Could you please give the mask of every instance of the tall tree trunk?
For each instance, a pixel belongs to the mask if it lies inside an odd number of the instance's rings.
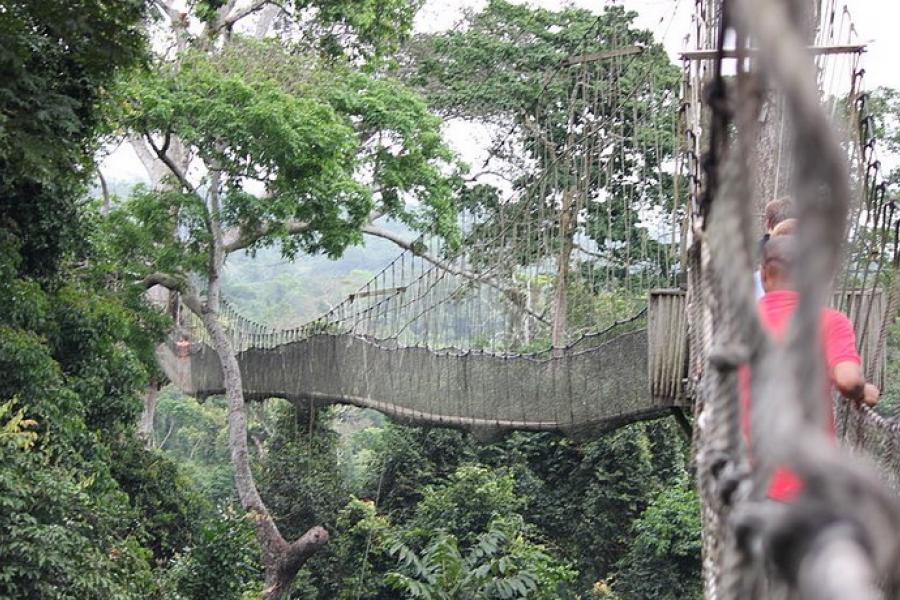
[[[530,344],[532,340],[531,323],[529,312],[533,310],[533,284],[530,280],[526,279],[525,286],[525,309],[527,310],[521,312],[520,317],[522,322],[523,342],[526,346]]]
[[[792,178],[791,167],[791,149],[792,125],[785,116],[784,106],[777,94],[770,94],[761,114],[757,139],[753,147],[752,164],[754,168],[755,194],[754,211],[758,217],[760,230],[764,230],[764,209],[766,204],[772,200],[782,197],[789,193]]]
[[[554,297],[554,307],[551,334],[551,339],[554,355],[559,355],[567,342],[566,333],[568,317],[568,297],[569,267],[571,255],[573,249],[574,219],[572,208],[575,191],[571,186],[564,191],[563,202],[560,214],[560,252],[558,257],[556,287]]]
[[[167,188],[166,177],[171,175],[165,164],[151,152],[143,138],[134,135],[129,141],[145,169],[151,182],[151,186],[156,190],[162,190]],[[157,399],[160,383],[153,379],[144,394],[143,408],[138,425],[138,434],[145,440],[145,444],[149,449],[153,444],[153,432]],[[165,295],[164,302],[166,306],[166,311],[175,321],[176,331],[179,325],[177,311],[179,304],[176,292],[160,286],[148,291],[151,295],[156,291]],[[189,156],[182,142],[176,139],[171,142],[168,152],[182,169],[186,169],[189,163]],[[105,180],[101,174],[101,182],[106,189]],[[104,200],[104,205],[108,204],[108,200]],[[173,229],[173,235],[178,234]]]
[[[138,427],[138,434],[144,441],[145,445],[148,449],[153,447],[154,420],[160,386],[156,378],[152,378],[146,389],[143,400],[143,407]]]
[[[313,527],[292,543],[285,541],[259,493],[252,473],[248,445],[247,411],[243,391],[242,377],[233,346],[219,318],[221,296],[220,275],[224,262],[224,251],[218,203],[219,172],[212,168],[210,187],[210,211],[209,225],[212,236],[211,253],[208,269],[207,302],[200,315],[221,364],[228,409],[229,448],[235,475],[235,484],[242,507],[252,515],[255,521],[258,542],[261,548],[265,577],[264,599],[277,599],[287,592],[297,573],[309,557],[328,541],[329,533],[320,526]]]
[[[570,182],[563,191],[559,225],[560,235],[560,252],[558,257],[556,286],[554,301],[553,318],[551,326],[551,343],[553,355],[560,356],[567,342],[566,333],[568,317],[568,297],[569,267],[572,250],[576,215],[573,214],[573,206],[578,189],[578,169],[567,164],[566,173],[570,178],[575,173],[574,181]],[[566,154],[574,147],[575,137],[574,131],[576,98],[580,87],[577,81],[573,86],[570,94],[567,133],[564,149]],[[557,155],[555,147],[553,155]]]
[[[793,122],[787,117],[781,93],[776,90],[766,90],[766,96],[760,116],[756,142],[752,147],[751,163],[754,172],[752,180],[755,186],[754,211],[758,216],[760,234],[765,231],[764,208],[769,201],[789,195],[793,186],[792,157]],[[815,39],[819,5],[818,0],[804,0],[794,5],[805,13],[802,18],[807,24],[807,43],[811,45]]]
[[[285,541],[260,496],[252,474],[248,449],[247,417],[240,370],[231,342],[219,319],[220,297],[219,275],[224,262],[223,236],[219,222],[220,213],[218,203],[219,173],[214,167],[210,172],[208,224],[212,240],[206,305],[202,305],[195,293],[185,294],[184,303],[201,318],[221,365],[225,384],[225,394],[229,409],[228,416],[229,448],[235,475],[235,484],[241,504],[255,519],[257,539],[261,547],[265,578],[264,598],[277,599],[287,592],[298,571],[310,556],[328,541],[329,535],[324,528],[316,526],[291,543]],[[129,139],[133,148],[147,171],[153,187],[157,189],[167,188],[172,172],[140,136]],[[190,46],[189,15],[170,3],[158,3],[169,19],[179,56]],[[192,157],[188,147],[178,137],[172,137],[166,154],[183,172],[187,172]],[[254,30],[257,37],[265,36],[277,19],[280,8],[276,6],[265,6]],[[218,18],[228,17],[236,2],[230,1],[220,6]],[[146,415],[142,415],[142,426],[145,418],[152,424],[156,403],[145,404]],[[211,37],[199,46],[206,50],[215,46],[215,39]]]
[[[262,551],[262,560],[265,572],[265,586],[264,597],[268,599],[280,598],[289,588],[299,570],[309,557],[328,541],[330,535],[324,528],[317,526],[310,529],[298,539],[291,543],[286,542],[259,494],[251,469],[248,444],[246,407],[243,395],[240,369],[229,340],[215,312],[208,309],[203,314],[204,325],[211,338],[222,367],[228,408],[229,447],[235,474],[235,484],[242,507],[254,516],[257,538]]]

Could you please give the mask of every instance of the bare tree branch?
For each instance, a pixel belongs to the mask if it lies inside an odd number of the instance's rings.
[[[166,152],[170,142],[170,136],[167,134],[162,148],[156,146],[149,134],[145,134],[145,138],[150,146],[156,154],[159,159],[167,166],[170,171],[178,180],[183,187],[189,192],[202,199],[202,196],[193,184],[188,180],[183,170],[171,159]]]
[[[187,48],[190,39],[190,35],[188,30],[189,22],[189,14],[180,10],[170,3],[163,0],[153,0],[156,6],[164,16],[169,19],[176,46],[179,52]]]
[[[513,179],[509,175],[502,173],[498,171],[490,170],[484,170],[477,173],[466,179],[465,181],[470,183],[474,182],[483,177],[490,176],[501,178],[509,183],[513,183]]]
[[[607,259],[608,257],[600,253],[586,249],[585,247],[577,243],[573,243],[573,249],[576,249],[585,254],[599,259]]]
[[[234,9],[237,3],[237,0],[228,0],[224,5],[219,8],[218,12],[218,16],[219,20],[227,18]]]
[[[533,133],[542,143],[551,155],[555,156],[558,150],[557,145],[551,141],[547,139],[539,129],[527,116],[523,121],[523,125]]]
[[[182,301],[188,308],[198,316],[202,315],[203,307],[198,295],[196,291],[190,283],[187,277],[182,274],[175,274],[160,272],[154,272],[143,278],[139,283],[147,289],[159,285],[168,289],[179,293]]]
[[[329,534],[323,527],[314,526],[296,540],[289,544],[279,537],[281,541],[279,550],[280,556],[274,571],[266,573],[266,587],[264,591],[264,598],[279,598],[288,590],[284,589],[290,585],[299,570],[312,555],[328,542]],[[270,517],[267,523],[272,521]]]
[[[382,211],[375,211],[370,215],[368,224],[362,227],[361,232],[365,235],[384,239],[403,249],[411,252],[445,272],[488,286],[499,291],[522,311],[542,323],[549,324],[545,316],[535,312],[527,307],[522,293],[517,290],[505,287],[494,280],[475,272],[460,268],[427,252],[413,242],[374,224],[379,219],[385,215]],[[225,254],[229,254],[248,247],[257,241],[273,232],[278,227],[284,227],[287,235],[296,235],[308,231],[310,226],[309,222],[293,220],[283,224],[263,224],[254,230],[233,229],[223,232],[222,241]]]
[[[157,448],[162,448],[168,440],[173,432],[175,427],[176,422],[175,419],[171,419],[168,430],[162,441],[158,444]]]
[[[140,282],[146,289],[156,285],[160,285],[174,291],[181,291],[187,284],[187,278],[183,275],[179,275],[161,272],[154,272],[144,277]]]
[[[265,37],[279,13],[283,13],[288,14],[285,8],[280,5],[270,4],[261,11],[254,30],[254,37],[261,38]]]
[[[282,226],[282,224],[266,223],[253,230],[231,229],[223,232],[223,248],[226,254],[232,253],[250,246],[262,238],[271,233],[278,227]],[[296,235],[308,231],[310,226],[308,222],[295,220],[291,220],[283,224],[287,235]]]
[[[273,231],[275,227],[282,224],[269,223],[252,230],[245,230],[233,228],[223,232],[223,248],[227,254],[246,248]],[[288,220],[284,225],[287,235],[296,235],[308,231],[310,226],[308,222],[296,220]],[[384,210],[373,210],[365,221],[370,225],[383,217],[388,213]]]
[[[129,142],[147,172],[152,187],[157,188],[165,175],[165,167],[148,147],[144,140],[143,136],[133,135],[129,137]]]
[[[180,18],[180,13],[169,3],[163,0],[154,0],[153,4],[166,16],[173,22]]]
[[[210,33],[215,33],[231,27],[240,20],[260,10],[267,5],[272,4],[279,5],[272,0],[254,0],[247,8],[240,9],[225,17],[218,20],[212,29]],[[233,5],[235,3],[229,2]]]

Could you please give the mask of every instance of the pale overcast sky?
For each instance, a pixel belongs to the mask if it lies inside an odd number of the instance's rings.
[[[855,23],[859,42],[868,44],[868,51],[862,60],[866,71],[866,86],[870,89],[880,86],[900,88],[900,38],[896,31],[900,18],[900,0],[836,0],[839,14],[846,5]],[[684,37],[689,29],[694,0],[619,0],[619,3],[638,13],[638,26],[654,31],[656,38],[662,40],[674,60],[684,45]],[[457,21],[465,8],[477,8],[485,4],[486,0],[429,0],[418,19],[416,27],[420,32],[447,28]],[[130,147],[125,145],[103,161],[103,171],[109,178],[117,180],[145,179],[146,174]],[[490,132],[466,129],[464,143],[460,144],[458,127],[448,127],[448,135],[466,160],[476,164],[490,142]],[[576,0],[566,3],[559,0],[530,0],[530,4],[552,9],[570,4],[596,11],[610,4],[610,0]]]

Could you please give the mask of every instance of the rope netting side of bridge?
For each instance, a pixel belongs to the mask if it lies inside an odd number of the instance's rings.
[[[897,597],[900,519],[898,489],[900,429],[892,418],[836,398],[837,427],[843,450],[833,448],[809,419],[823,419],[816,391],[822,376],[815,342],[819,316],[815,303],[832,279],[836,282],[832,304],[852,317],[868,379],[881,384],[887,332],[897,313],[897,218],[895,204],[886,197],[855,31],[847,7],[825,0],[816,6],[815,40],[804,44],[803,2],[697,1],[691,38],[695,52],[685,53],[683,105],[685,156],[692,199],[692,225],[687,256],[691,387],[695,393],[695,447],[703,507],[705,592],[708,598],[868,598]],[[758,230],[753,206],[761,188],[779,190],[758,180],[760,167],[753,154],[765,133],[766,112],[774,110],[775,174],[795,196],[802,224],[799,238],[806,266],[798,282],[803,300],[787,347],[774,346],[762,332],[755,317],[750,278]],[[775,465],[788,464],[807,481],[807,491],[792,503],[765,501],[766,482]],[[736,367],[749,362],[754,373],[752,414],[753,472],[741,430]],[[846,240],[844,258],[838,261],[839,240]],[[881,478],[872,477],[877,463]]]

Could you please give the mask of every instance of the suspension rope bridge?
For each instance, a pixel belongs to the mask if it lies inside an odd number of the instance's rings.
[[[346,403],[375,408],[407,422],[484,429],[595,431],[662,414],[691,402],[683,289],[687,269],[689,198],[702,194],[700,164],[702,130],[700,84],[712,59],[686,56],[679,100],[676,79],[660,82],[653,62],[641,60],[649,49],[629,50],[581,58],[553,71],[555,78],[567,77],[571,87],[564,110],[539,95],[520,126],[521,165],[508,165],[513,185],[506,196],[465,209],[460,218],[461,243],[452,244],[436,236],[422,236],[357,291],[316,320],[296,328],[280,329],[252,321],[226,303],[221,315],[240,359],[247,398],[279,397],[322,404]],[[850,62],[852,107],[860,126],[857,143],[851,145],[864,180],[858,188],[865,200],[854,207],[853,247],[844,286],[836,304],[853,315],[873,377],[882,368],[888,309],[881,293],[858,293],[871,284],[869,264],[859,257],[890,254],[896,247],[887,248],[894,208],[885,201],[856,53]],[[172,381],[185,392],[204,397],[224,390],[216,355],[204,342],[204,329],[195,322],[190,334],[197,341],[188,361],[175,340],[160,350],[160,362]],[[821,55],[820,81],[832,87],[822,93],[837,107],[836,89],[842,81],[834,56],[846,63],[846,54]],[[852,44],[853,24],[830,24],[823,45]],[[698,48],[712,47],[706,37],[695,40]],[[695,22],[700,23],[706,6],[700,1]],[[695,34],[709,35],[707,29],[698,25]]]
[[[253,322],[227,303],[220,314],[238,356],[246,398],[282,397],[313,405],[341,403],[373,408],[407,423],[465,428],[480,434],[512,430],[559,430],[574,434],[596,433],[640,419],[657,418],[689,403],[684,387],[687,350],[683,291],[650,293],[654,288],[674,288],[683,277],[679,254],[685,197],[675,198],[678,76],[661,49],[636,47],[633,39],[611,40],[614,46],[625,44],[626,50],[584,55],[555,68],[554,79],[566,82],[565,106],[541,94],[522,115],[515,133],[517,154],[506,163],[509,189],[463,208],[456,242],[424,234],[357,291],[316,320],[296,328],[280,329]],[[195,341],[191,353],[174,341],[160,350],[160,362],[172,381],[183,391],[200,396],[224,392],[219,363],[196,319],[188,337]],[[653,351],[648,350],[647,322],[648,298],[656,309]]]

